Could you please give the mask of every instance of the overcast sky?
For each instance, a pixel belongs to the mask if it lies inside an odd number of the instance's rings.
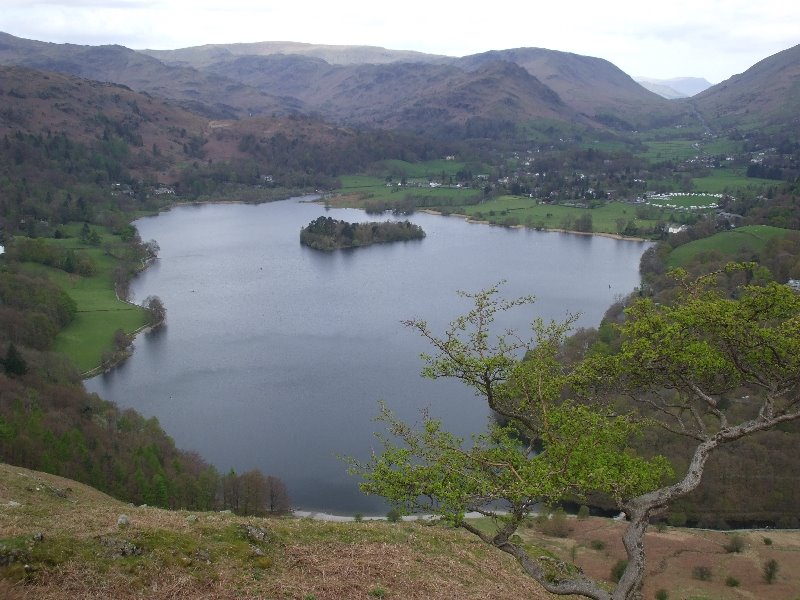
[[[98,45],[116,43],[132,48],[170,49],[204,44],[267,41],[295,41],[312,43],[370,45],[456,56],[516,47],[540,47],[605,58],[633,76],[664,78],[683,76],[704,77],[714,84],[742,71],[766,57],[800,43],[800,3],[796,0],[670,0],[662,3],[645,0],[522,0],[466,1],[406,0],[399,2],[340,0],[121,0],[0,0],[0,30],[21,37],[45,41]]]

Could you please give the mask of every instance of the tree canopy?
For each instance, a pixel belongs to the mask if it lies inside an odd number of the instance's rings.
[[[643,297],[632,304],[619,328],[623,340],[618,353],[593,355],[570,365],[558,354],[572,321],[546,324],[539,320],[533,323],[533,335],[527,339],[512,331],[496,333],[494,323],[497,313],[532,303],[531,296],[510,301],[498,299],[498,286],[468,296],[474,300],[474,309],[453,321],[442,337],[433,333],[424,320],[406,321],[433,345],[434,353],[423,355],[427,377],[455,377],[474,389],[503,420],[468,443],[444,431],[440,423],[426,417],[419,432],[399,421],[384,406],[381,415],[393,437],[383,437],[384,450],[366,463],[352,462],[353,470],[364,476],[363,491],[384,496],[407,510],[430,510],[517,558],[524,570],[551,592],[599,599],[632,599],[644,577],[645,557],[643,539],[650,520],[699,485],[709,455],[723,445],[746,436],[800,418],[800,296],[782,284],[742,285],[732,298],[714,286],[715,275],[684,283],[682,293],[672,305],[661,305]],[[575,566],[533,557],[511,536],[538,503],[580,498],[599,492],[611,496],[630,521],[623,538],[628,564],[612,591],[583,575]],[[665,457],[643,457],[632,450],[631,441],[643,428],[657,426],[691,437],[696,445],[687,471],[676,476]],[[489,535],[463,518],[469,510],[496,518],[497,530]],[[633,397],[640,410],[620,413],[617,400],[623,394]],[[723,400],[723,394],[738,394],[747,410]],[[738,265],[728,270],[748,270],[748,265]]]

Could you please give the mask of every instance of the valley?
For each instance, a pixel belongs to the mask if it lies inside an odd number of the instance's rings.
[[[504,576],[487,587],[463,564],[449,563],[468,597],[509,597],[508,587],[547,597],[511,563],[449,529],[412,524],[399,532],[381,526],[354,524],[350,530],[273,518],[263,526],[286,540],[306,540],[286,553],[267,543],[253,556],[230,519],[285,513],[291,506],[358,516],[386,514],[382,498],[363,496],[338,454],[368,460],[379,398],[409,423],[436,397],[446,425],[465,438],[483,429],[491,408],[516,414],[492,401],[461,406],[472,395],[455,381],[420,382],[422,345],[402,342],[400,319],[427,319],[438,329],[463,308],[455,304],[457,289],[471,293],[506,279],[510,297],[539,296],[534,316],[571,325],[569,337],[549,329],[554,355],[542,360],[532,346],[516,346],[510,365],[559,364],[567,379],[585,366],[626,356],[626,328],[638,310],[671,311],[685,291],[714,274],[716,285],[702,301],[739,308],[756,286],[790,311],[763,322],[792,324],[792,295],[800,280],[800,45],[780,51],[725,81],[686,97],[669,99],[643,87],[609,60],[530,46],[459,56],[297,43],[214,44],[175,50],[46,43],[0,32],[0,461],[72,478],[126,502],[205,512],[210,529],[170,533],[185,527],[185,514],[153,512],[154,521],[119,535],[146,552],[97,566],[89,558],[115,528],[96,523],[94,537],[78,539],[49,525],[45,552],[30,540],[34,515],[15,534],[0,533],[0,558],[27,547],[37,557],[33,573],[0,560],[0,593],[58,598],[58,573],[114,574],[87,593],[100,596],[131,585],[131,599],[166,587],[226,598],[232,589],[334,598],[346,588],[373,597],[426,594],[450,578],[366,570],[347,588],[342,565],[314,554],[302,566],[301,586],[290,583],[294,552],[334,548],[338,553],[356,538],[373,540],[357,547],[378,561],[380,546],[402,565],[426,562],[398,549],[416,539],[437,557],[442,544],[469,564]],[[797,436],[796,381],[786,375],[779,422],[714,453],[700,485],[651,515],[648,539],[708,549],[724,545],[729,527],[797,528],[800,469],[792,450]],[[796,539],[775,531],[775,547],[759,547],[758,533],[747,533],[747,567],[722,557],[708,580],[689,572],[679,549],[644,577],[648,595],[735,598],[745,592],[794,600],[788,567]],[[615,543],[621,532],[604,521],[581,522],[571,546],[519,521],[499,519],[517,532],[489,544],[537,553],[545,547],[555,570],[536,578],[543,586],[575,574],[573,562],[610,587],[610,570],[625,551]],[[616,390],[602,399],[616,416],[633,413],[643,418],[619,456],[666,459],[676,482],[691,462],[692,439],[679,435],[691,419],[652,421],[664,415]],[[297,231],[309,221],[344,218],[354,240],[361,221],[424,225],[425,239],[325,254],[300,246]],[[712,380],[699,427],[758,418],[750,413],[773,388],[739,375]],[[4,466],[0,511],[14,519],[18,496],[37,503]],[[618,512],[621,501],[600,484],[582,499],[596,511]],[[758,574],[761,563],[778,555],[782,570],[775,585]],[[593,547],[595,531],[613,529],[605,554]],[[704,535],[662,529],[688,525],[719,530]],[[64,489],[49,476],[26,472],[25,479],[51,481],[43,489]],[[319,569],[334,569],[331,587],[318,587]],[[524,418],[514,437],[542,434]],[[531,316],[500,323],[517,331],[530,324]],[[774,358],[797,340],[775,338]],[[116,512],[98,492],[80,492]],[[571,507],[580,491],[557,495]],[[165,550],[159,538],[172,539],[180,551]],[[167,580],[156,575],[158,565],[171,565]],[[771,376],[793,360],[773,361]]]

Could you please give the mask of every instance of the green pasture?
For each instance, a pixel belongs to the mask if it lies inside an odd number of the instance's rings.
[[[726,138],[719,138],[711,141],[703,142],[702,147],[705,153],[713,156],[742,153],[743,148],[743,142],[731,140]]]
[[[681,162],[701,154],[701,150],[696,147],[696,142],[688,140],[671,140],[667,141],[652,141],[646,142],[647,150],[638,154],[651,162],[657,162],[672,161]]]
[[[732,259],[744,258],[749,259],[751,255],[761,252],[765,246],[773,237],[784,234],[789,230],[765,225],[752,225],[721,232],[709,237],[693,241],[675,248],[669,255],[667,261],[667,266],[671,268],[685,266],[702,253],[715,252]]]
[[[460,199],[467,199],[483,192],[468,188],[461,188],[441,187],[433,188],[426,186],[421,187],[392,185],[388,187],[384,180],[377,177],[367,176],[343,176],[339,178],[343,186],[337,191],[341,194],[357,194],[361,196],[358,200],[348,200],[347,205],[358,208],[363,208],[368,205],[370,201],[400,202],[407,196],[442,199],[443,203],[448,204],[456,202]]]
[[[562,229],[566,218],[575,219],[588,213],[591,215],[593,232],[615,234],[619,231],[618,221],[633,221],[637,227],[648,228],[663,220],[668,220],[669,212],[664,210],[652,209],[647,218],[639,218],[635,206],[620,202],[611,202],[600,207],[592,209],[546,204],[528,198],[515,196],[502,196],[477,205],[450,209],[454,212],[462,213],[477,220],[483,220],[498,224],[515,224],[548,229]]]
[[[735,194],[739,190],[757,192],[769,186],[776,185],[776,181],[766,179],[752,178],[748,177],[742,173],[734,170],[723,168],[710,170],[709,176],[694,178],[692,179],[694,191],[710,193],[726,193]]]
[[[459,171],[465,169],[465,163],[455,160],[447,160],[443,159],[420,162],[421,163],[411,163],[401,160],[394,159],[382,161],[376,165],[374,170],[384,170],[386,176],[391,176],[395,179],[402,176],[409,178],[440,178],[443,173],[447,176],[453,176]]]
[[[111,349],[114,332],[119,328],[130,334],[145,324],[147,319],[145,309],[117,300],[114,290],[112,272],[117,263],[115,258],[107,254],[103,247],[108,245],[112,250],[121,243],[118,237],[98,227],[93,227],[101,236],[102,242],[100,247],[85,246],[77,238],[78,227],[67,229],[67,234],[77,236],[64,239],[50,239],[46,242],[88,254],[93,260],[97,268],[97,273],[89,278],[33,263],[25,263],[24,268],[30,272],[44,274],[68,293],[76,302],[78,311],[74,320],[57,335],[54,350],[65,354],[84,372],[99,366],[104,351]]]

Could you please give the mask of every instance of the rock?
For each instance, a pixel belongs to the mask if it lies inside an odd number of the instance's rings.
[[[0,567],[6,567],[16,563],[24,563],[30,561],[30,555],[28,551],[23,549],[10,549],[0,543]]]
[[[248,539],[255,542],[264,542],[268,540],[269,535],[267,531],[258,527],[253,526],[248,524],[241,524],[240,527],[243,531]]]
[[[109,536],[100,536],[99,541],[100,544],[109,550],[109,552],[113,558],[118,558],[130,556],[141,555],[142,553],[142,548],[138,547],[133,543],[123,539]]]
[[[124,514],[120,514],[117,519],[117,527],[120,528],[127,528],[130,524],[130,522],[128,516]]]
[[[186,517],[186,521],[190,523],[196,523],[198,520],[198,516],[193,514]]]
[[[204,563],[209,564],[211,563],[211,558],[210,553],[206,550],[202,549],[198,549],[192,554],[193,558]]]
[[[36,543],[42,543],[44,540],[44,533],[42,532],[37,532],[33,537],[33,542]]]
[[[249,546],[253,555],[258,557],[262,557],[266,556],[266,554],[263,550],[256,546],[252,544],[249,545]]]

